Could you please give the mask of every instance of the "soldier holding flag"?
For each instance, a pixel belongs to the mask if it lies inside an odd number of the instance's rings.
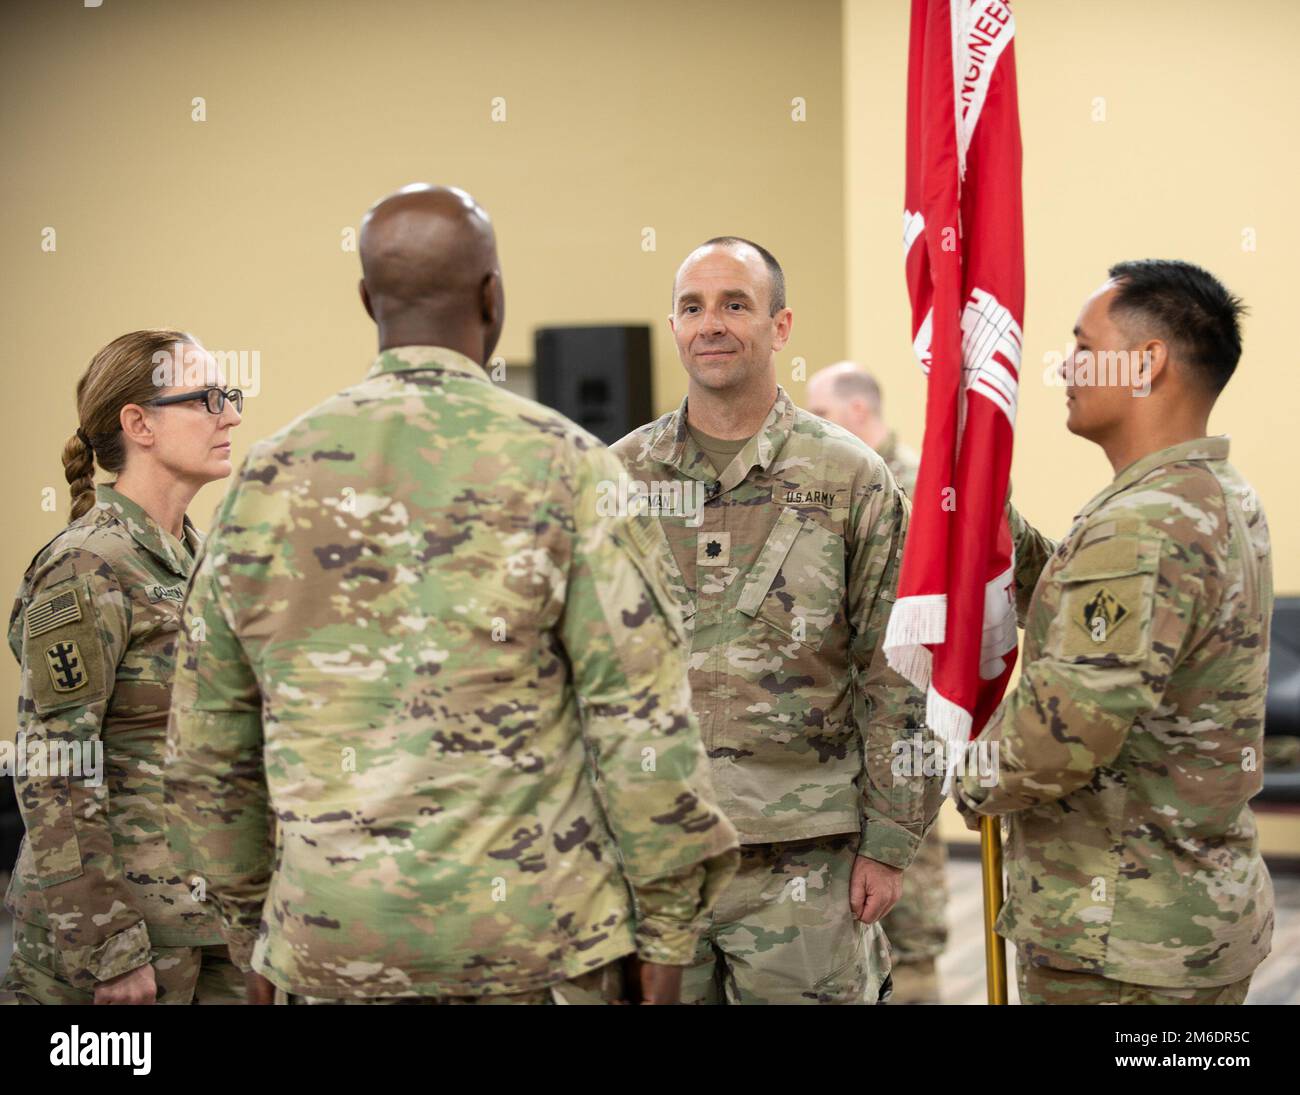
[[[1009,896],[996,927],[1017,945],[1020,1000],[1029,1003],[1242,1004],[1255,968],[1270,951],[1274,896],[1248,800],[1259,791],[1272,593],[1269,530],[1254,490],[1228,462],[1229,438],[1207,436],[1207,418],[1240,358],[1239,303],[1210,273],[1184,262],[1146,261],[1116,264],[1079,314],[1074,355],[1065,362],[1069,431],[1101,445],[1116,472],[1116,479],[1086,504],[1059,545],[1043,537],[1014,514],[1017,610],[1026,630],[1023,675],[981,738],[1000,741],[998,781],[986,788],[968,774],[956,788],[965,815],[1009,815]],[[1142,362],[1123,385],[1094,384],[1093,362],[1102,354]]]

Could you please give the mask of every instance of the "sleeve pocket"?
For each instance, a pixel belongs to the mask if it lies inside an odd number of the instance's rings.
[[[660,552],[649,531],[637,522],[658,519],[631,517],[625,525],[626,554],[634,564],[667,626],[674,642],[679,645],[689,646],[693,624],[694,610],[679,603],[666,586],[666,575],[659,573],[653,559],[658,555],[659,567],[667,568],[671,563],[671,555],[665,542]]]
[[[1079,664],[1133,664],[1143,661],[1148,653],[1159,546],[1134,538],[1112,538],[1085,543],[1076,550],[1056,579],[1061,585],[1060,610],[1052,624],[1046,651],[1050,655]]]
[[[86,706],[104,700],[111,690],[97,608],[87,579],[83,578],[34,601],[27,608],[27,618],[24,625],[23,660],[35,712],[42,717],[69,708]]]
[[[72,814],[70,776],[49,777],[49,782],[58,788],[56,808],[46,812],[46,818],[27,835],[39,888],[43,890],[79,877],[84,872],[75,820]]]

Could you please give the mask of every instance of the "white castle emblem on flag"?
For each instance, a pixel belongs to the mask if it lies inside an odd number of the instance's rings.
[[[961,322],[962,333],[963,387],[973,393],[987,398],[1004,413],[1013,428],[1017,405],[1018,381],[1023,335],[1020,327],[1010,312],[990,293],[978,288],[973,290],[963,312]]]
[[[977,289],[972,292],[961,316],[963,372],[963,389],[987,399],[997,407],[1014,427],[1018,398],[1018,378],[1022,352],[1022,330],[1008,309],[986,290]],[[933,309],[929,309],[914,337],[913,350],[923,371],[928,375],[930,371]],[[963,401],[960,417],[963,426],[965,405]]]

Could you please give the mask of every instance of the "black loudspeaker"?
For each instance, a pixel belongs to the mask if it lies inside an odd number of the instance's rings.
[[[608,446],[652,418],[651,331],[647,325],[630,326],[547,327],[536,330],[534,365],[537,399],[588,430]]]
[[[0,876],[11,871],[15,865],[24,828],[15,793],[12,776],[7,770],[0,773]],[[18,758],[15,751],[15,763]]]
[[[1276,597],[1273,614],[1270,641],[1269,678],[1266,700],[1265,735],[1281,737],[1300,737],[1300,597]],[[1260,798],[1264,801],[1300,803],[1300,770],[1292,769],[1273,770],[1266,764],[1264,772],[1264,785]]]
[[[1266,701],[1266,734],[1300,736],[1300,597],[1279,597],[1275,599],[1270,639],[1270,657],[1268,691]]]

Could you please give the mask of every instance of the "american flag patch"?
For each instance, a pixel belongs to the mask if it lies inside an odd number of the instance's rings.
[[[26,617],[26,634],[29,639],[59,627],[81,620],[82,614],[76,590],[69,590],[51,596],[29,608]]]

